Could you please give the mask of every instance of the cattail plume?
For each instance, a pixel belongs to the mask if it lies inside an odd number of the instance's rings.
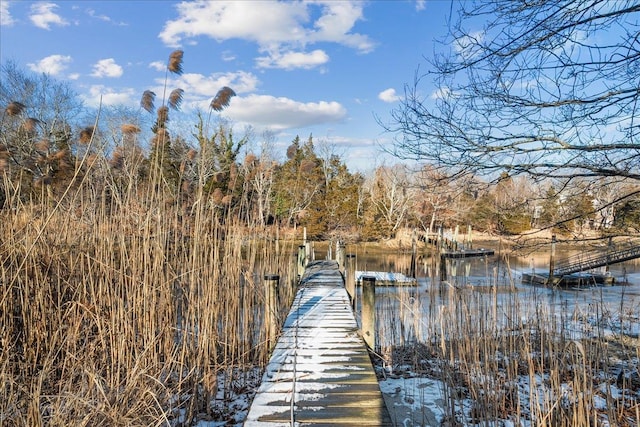
[[[156,147],[162,146],[170,140],[170,136],[168,131],[164,128],[158,128],[154,136],[151,140],[152,145]]]
[[[34,144],[34,145],[37,151],[41,152],[42,153],[48,152],[48,151],[50,147],[50,141],[47,139],[43,139]]]
[[[26,133],[31,134],[35,132],[37,127],[40,122],[38,119],[32,118],[28,118],[21,124],[22,128]]]
[[[150,113],[154,111],[154,103],[156,95],[153,91],[149,90],[145,90],[141,99],[141,100],[140,104],[143,109]]]
[[[85,144],[89,143],[91,140],[93,136],[94,132],[94,127],[92,126],[88,126],[81,130],[80,133],[79,142]]]
[[[160,128],[164,128],[166,123],[169,120],[168,115],[169,109],[167,106],[163,106],[159,108],[158,107],[157,116],[157,126]]]
[[[14,101],[10,103],[6,107],[5,111],[8,116],[17,116],[21,114],[25,110],[26,106],[20,102]]]
[[[124,134],[129,135],[136,134],[140,133],[141,129],[137,126],[132,124],[125,124],[121,125],[121,132]]]
[[[112,168],[115,169],[119,170],[123,169],[125,157],[124,154],[122,147],[117,147],[114,151],[109,163]]]
[[[170,94],[168,101],[168,106],[173,109],[178,111],[183,98],[184,89],[174,89]]]
[[[220,89],[214,98],[211,102],[210,107],[211,108],[216,111],[221,111],[230,104],[231,97],[235,96],[237,94],[230,88],[226,86]]]
[[[182,67],[183,57],[183,50],[174,50],[170,55],[168,65],[168,71],[177,75],[181,75],[183,71]]]

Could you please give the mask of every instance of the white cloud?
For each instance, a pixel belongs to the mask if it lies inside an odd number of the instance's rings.
[[[49,30],[51,25],[65,26],[70,24],[66,20],[53,11],[58,8],[58,4],[46,2],[39,2],[31,5],[31,14],[29,17],[33,24],[37,27],[44,29]]]
[[[92,18],[100,20],[104,22],[110,23],[117,26],[126,26],[128,25],[124,22],[116,22],[110,17],[106,15],[102,14],[100,14],[93,9],[87,9],[86,12]]]
[[[228,62],[232,61],[236,59],[236,55],[235,55],[230,51],[224,51],[222,54],[221,58],[224,62]]]
[[[183,89],[185,98],[201,97],[208,98],[206,106],[222,87],[227,86],[231,88],[237,93],[249,93],[255,91],[259,82],[258,78],[252,73],[241,71],[231,73],[206,75],[194,73],[186,73],[169,82],[169,86],[172,88],[178,87]],[[164,85],[164,79],[155,80],[159,86]]]
[[[45,73],[54,76],[60,75],[64,70],[68,68],[68,65],[72,60],[71,56],[57,55],[51,55],[42,59],[36,63],[28,63],[27,66],[33,71],[39,73]]]
[[[416,3],[416,10],[419,11],[425,10],[426,6],[426,0],[417,0]]]
[[[9,9],[10,1],[6,1],[2,0],[4,1],[0,1],[0,26],[9,26],[14,25],[15,21],[10,13]]]
[[[105,77],[117,78],[122,76],[123,72],[123,68],[115,62],[114,58],[106,58],[98,61],[93,67],[93,71],[92,76],[100,78]]]
[[[87,9],[86,13],[91,17],[105,22],[112,22],[111,18],[105,15],[101,15],[97,13],[94,9]]]
[[[357,0],[352,2],[327,0],[310,2],[248,2],[244,1],[182,2],[177,5],[178,18],[167,22],[159,36],[164,43],[174,48],[198,36],[205,36],[220,41],[236,38],[251,41],[257,44],[260,52],[265,53],[272,58],[260,58],[259,63],[268,66],[293,67],[297,65],[306,68],[327,62],[328,58],[322,57],[323,51],[316,50],[309,54],[293,52],[305,52],[308,45],[323,42],[331,42],[351,47],[362,53],[373,51],[374,43],[365,35],[351,32],[357,21],[363,19],[362,12],[363,4]],[[315,21],[310,17],[320,15]],[[291,52],[284,55],[280,52]]]
[[[479,51],[479,44],[483,42],[484,37],[484,33],[480,31],[476,32],[467,34],[458,38],[453,41],[453,48],[461,57],[465,59],[469,59],[474,57],[478,55]]]
[[[401,99],[400,98],[397,94],[395,89],[391,88],[390,88],[383,91],[378,94],[378,98],[383,101],[388,103],[392,103],[397,101]]]
[[[440,87],[431,94],[430,98],[433,99],[445,99],[451,97],[452,93],[453,93],[450,89],[449,87]]]
[[[165,71],[167,67],[167,64],[161,61],[154,61],[149,64],[149,68],[151,68],[157,71]]]
[[[246,97],[234,97],[230,105],[225,111],[225,115],[234,120],[252,124],[258,127],[263,127],[278,131],[289,129],[293,129],[328,123],[342,122],[346,116],[346,110],[339,102],[328,102],[324,101],[304,103],[287,98],[262,95],[250,95]]]
[[[121,91],[117,91],[111,88],[101,85],[95,85],[90,87],[88,93],[82,96],[86,105],[93,107],[98,107],[101,101],[103,106],[115,106],[124,105],[133,107],[139,104],[139,99],[141,95],[134,90],[130,88],[125,89]]]
[[[301,52],[288,52],[281,54],[275,53],[265,57],[259,57],[255,59],[259,68],[279,68],[289,70],[299,68],[309,69],[327,63],[329,60],[329,56],[322,50],[317,49],[309,53]]]

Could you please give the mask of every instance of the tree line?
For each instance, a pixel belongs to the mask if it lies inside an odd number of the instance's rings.
[[[178,204],[186,220],[197,204],[206,204],[216,221],[238,219],[245,225],[262,227],[276,224],[289,229],[305,227],[309,237],[314,239],[375,240],[393,238],[400,229],[409,227],[431,232],[460,225],[495,234],[518,234],[533,228],[549,228],[558,233],[577,236],[592,231],[605,235],[640,231],[640,191],[635,181],[625,177],[591,177],[564,179],[560,177],[538,180],[504,174],[492,182],[472,174],[455,177],[446,176],[440,167],[424,162],[420,166],[380,165],[367,174],[351,172],[341,157],[329,146],[296,136],[281,157],[274,153],[273,136],[266,133],[257,138],[250,129],[237,133],[232,125],[215,115],[226,107],[235,93],[229,87],[222,88],[212,101],[209,113],[198,112],[189,127],[192,131],[169,130],[169,111],[179,109],[183,92],[174,89],[156,110],[153,105],[155,94],[148,91],[142,94],[141,108],[105,107],[98,112],[86,108],[66,83],[53,80],[50,76],[28,74],[11,62],[2,67],[0,94],[2,105],[0,152],[0,206],[4,209],[17,209],[25,203],[59,204],[69,192],[100,194],[103,201],[116,215],[119,201],[161,194],[162,203]]]

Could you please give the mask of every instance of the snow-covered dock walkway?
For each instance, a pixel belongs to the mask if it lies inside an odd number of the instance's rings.
[[[364,341],[358,334],[358,326],[336,261],[316,261],[307,266],[298,291],[266,370],[245,422],[245,426],[392,426]]]

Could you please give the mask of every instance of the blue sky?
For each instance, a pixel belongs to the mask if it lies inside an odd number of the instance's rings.
[[[275,156],[282,158],[286,148],[297,134],[304,140],[312,133],[315,142],[340,155],[352,171],[367,171],[384,162],[388,164],[394,160],[385,160],[377,146],[389,143],[392,135],[384,134],[376,119],[387,120],[407,84],[412,84],[417,69],[426,70],[428,59],[436,47],[434,41],[445,35],[450,4],[448,0],[432,1],[373,0],[366,2],[330,0],[284,2],[239,0],[234,1],[186,2],[144,0],[136,1],[85,1],[55,0],[40,2],[16,0],[0,0],[0,63],[13,60],[24,70],[49,73],[57,79],[70,82],[88,106],[97,106],[101,96],[103,104],[138,107],[143,90],[150,89],[161,95],[168,57],[174,49],[184,50],[183,75],[170,77],[169,89],[181,88],[185,90],[181,114],[187,115],[199,109],[205,111],[218,90],[226,85],[238,93],[223,114],[239,129],[250,123],[259,142],[263,129],[270,129],[275,136]],[[422,85],[425,98],[436,95],[437,89]]]

